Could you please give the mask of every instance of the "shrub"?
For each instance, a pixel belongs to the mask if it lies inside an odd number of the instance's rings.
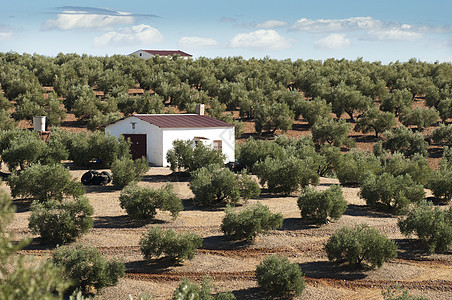
[[[271,212],[268,207],[261,204],[262,203],[258,203],[241,211],[236,213],[230,206],[226,210],[226,215],[223,219],[221,229],[225,235],[233,239],[238,240],[246,239],[248,241],[254,240],[254,239],[260,232],[277,229],[282,226],[283,218],[281,213],[276,214]]]
[[[449,202],[452,198],[452,168],[442,168],[433,172],[427,185],[427,188],[429,188],[437,199],[443,202]]]
[[[360,131],[365,134],[371,131],[373,131],[378,138],[379,133],[389,130],[396,125],[395,117],[393,113],[389,112],[381,112],[378,107],[372,107],[365,112],[363,116],[359,119],[354,129],[356,131]]]
[[[97,161],[102,165],[107,167],[111,166],[116,159],[121,158],[130,158],[129,150],[130,151],[128,142],[122,138],[118,140],[116,137],[110,135],[106,135],[100,132],[89,134],[82,132],[81,133],[71,134],[67,142],[67,146],[69,150],[69,158],[73,161],[76,166],[84,167],[89,166],[92,162]]]
[[[74,289],[77,288],[81,289],[82,293],[89,293],[93,287],[97,292],[101,289],[108,286],[113,286],[117,284],[119,277],[123,277],[125,273],[125,267],[123,262],[115,260],[106,261],[96,248],[95,248],[78,244],[74,246],[65,246],[56,248],[53,254],[53,261],[55,264],[64,268],[65,277],[73,281],[74,285]]]
[[[452,146],[452,124],[445,125],[441,123],[438,128],[435,129],[432,134],[432,138],[435,143],[440,144],[451,146]]]
[[[384,134],[385,138],[382,144],[383,148],[391,151],[392,153],[397,152],[401,153],[407,157],[411,157],[417,153],[425,157],[429,153],[427,152],[428,144],[424,139],[423,135],[419,133],[414,133],[408,128],[404,126],[400,126],[390,131],[385,131]]]
[[[121,208],[126,209],[128,215],[136,219],[151,219],[155,217],[157,207],[158,209],[170,211],[174,219],[176,218],[179,212],[183,210],[183,206],[180,200],[175,193],[171,184],[167,184],[167,185],[158,189],[145,188],[134,185],[125,187],[121,192],[119,199]]]
[[[267,184],[269,192],[274,193],[290,194],[290,193],[306,186],[309,184],[317,184],[319,176],[316,169],[313,166],[313,159],[302,159],[292,156],[286,156],[286,157],[279,159],[268,158],[263,161],[256,164],[254,168],[256,175],[259,177],[261,185]]]
[[[321,118],[316,121],[312,127],[312,135],[313,139],[316,144],[322,145],[326,143],[339,147],[343,145],[348,146],[352,146],[354,141],[348,138],[348,134],[352,126],[344,120],[346,119],[341,119],[337,121],[331,118]]]
[[[34,133],[28,133],[21,131],[12,131],[8,134],[9,135],[5,134],[4,139],[5,147],[1,153],[2,159],[4,162],[8,164],[8,167],[11,171],[16,169],[18,166],[22,170],[29,166],[33,163],[37,162],[43,154],[46,148],[46,145],[44,141],[40,139],[38,135]]]
[[[366,174],[369,173],[375,174],[379,173],[381,169],[381,165],[380,161],[376,156],[369,152],[359,151],[351,151],[339,156],[334,166],[334,169],[339,180],[341,184],[354,184],[361,183],[364,179]]]
[[[186,278],[181,282],[174,292],[173,296],[173,300],[186,300],[190,299],[209,300],[215,300],[213,299],[222,300],[232,300],[236,299],[234,295],[230,292],[220,293],[215,296],[212,295],[212,288],[210,276],[206,276],[203,280],[201,286],[197,284],[192,282]]]
[[[306,287],[302,272],[297,263],[290,263],[286,256],[272,255],[264,259],[256,268],[255,272],[257,281],[259,286],[264,292],[277,297],[286,297],[299,296]]]
[[[409,174],[412,178],[415,183],[418,184],[426,185],[429,181],[432,171],[428,163],[427,159],[423,156],[416,154],[410,159],[405,158],[401,153],[396,152],[390,157],[383,161],[383,166],[384,164],[383,172],[386,172],[396,176],[407,174]]]
[[[410,175],[404,175],[394,176],[388,173],[383,173],[378,176],[371,174],[366,178],[362,184],[360,192],[360,196],[366,200],[367,205],[373,208],[377,208],[382,205],[387,209],[396,213],[400,213],[405,211],[410,203],[419,202],[424,199],[425,195],[424,189],[422,185],[418,185],[413,182]]]
[[[334,233],[329,239],[325,245],[325,249],[329,260],[339,262],[345,261],[352,266],[360,266],[363,261],[370,263],[372,267],[381,267],[383,263],[392,258],[395,258],[397,254],[397,247],[394,241],[391,240],[378,232],[379,231],[364,224],[356,225],[353,228],[343,227]]]
[[[270,105],[265,103],[258,105],[255,110],[255,128],[257,133],[260,135],[262,131],[274,134],[276,130],[280,129],[285,132],[291,128],[293,122],[294,114],[286,103],[281,103],[275,102]]]
[[[339,185],[333,185],[324,191],[317,191],[312,188],[306,188],[298,199],[297,204],[301,211],[301,215],[302,219],[307,219],[312,220],[317,223],[327,223],[328,218],[335,219],[339,219],[347,208],[347,203],[343,198],[341,189]]]
[[[186,259],[190,260],[193,259],[197,249],[202,246],[202,238],[195,234],[190,232],[184,233],[177,233],[171,229],[165,231],[158,227],[153,227],[144,233],[139,243],[141,251],[145,259],[149,261],[153,257],[157,257],[163,254],[166,257],[173,261],[181,263]]]
[[[111,167],[113,178],[113,184],[118,186],[123,187],[132,183],[141,180],[142,176],[149,170],[149,166],[147,161],[145,157],[134,160],[128,157],[123,157],[114,161]]]
[[[167,160],[170,164],[171,171],[180,170],[178,171],[192,172],[200,168],[205,167],[211,164],[216,164],[223,165],[225,158],[221,151],[208,147],[201,143],[197,143],[193,148],[192,141],[188,140],[175,140],[173,143],[173,148],[167,152]]]
[[[416,296],[410,295],[407,289],[401,289],[398,285],[397,282],[394,288],[387,288],[382,291],[382,295],[384,298],[384,300],[427,300],[429,299],[422,295]]]
[[[50,200],[56,200],[61,201],[68,197],[78,197],[84,194],[84,190],[81,183],[72,178],[69,170],[60,164],[50,165],[42,165],[38,163],[29,167],[18,174],[14,172],[11,175],[8,181],[11,191],[12,196],[16,197],[20,196],[27,197],[43,202]]]
[[[418,238],[426,244],[430,252],[446,252],[452,244],[452,207],[446,210],[442,210],[424,201],[412,209],[404,219],[399,219],[398,224],[401,232],[406,236],[408,236],[414,233],[418,236]]]
[[[332,112],[331,103],[327,104],[326,100],[317,97],[310,101],[308,100],[301,101],[300,110],[303,117],[308,123],[311,127],[321,118],[328,118]]]
[[[439,120],[439,112],[434,108],[421,108],[419,107],[415,109],[407,108],[403,109],[399,117],[401,123],[406,126],[412,125],[416,125],[418,130],[422,131],[425,128],[430,126]]]
[[[217,165],[209,165],[211,166],[201,168],[192,173],[192,178],[190,182],[190,188],[194,194],[194,204],[201,206],[209,206],[215,203],[224,202],[234,205],[239,201],[241,197],[245,200],[251,197],[255,197],[259,196],[260,192],[257,182],[245,173],[238,175],[235,174],[227,168],[221,168]]]
[[[247,168],[251,170],[257,162],[264,161],[267,157],[272,158],[280,158],[284,156],[284,149],[277,143],[270,142],[265,140],[256,140],[250,137],[246,142],[240,145],[240,150],[239,161]]]
[[[92,227],[93,223],[91,216],[93,213],[93,209],[86,197],[81,197],[74,200],[62,202],[50,201],[45,203],[33,202],[31,206],[32,213],[29,219],[29,227],[33,233],[40,234],[42,242],[53,246],[72,242],[85,233]]]

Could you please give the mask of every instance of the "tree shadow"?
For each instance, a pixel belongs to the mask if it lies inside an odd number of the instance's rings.
[[[41,237],[37,237],[33,238],[30,238],[29,241],[31,241],[20,250],[42,250],[40,251],[47,250],[52,250],[56,248],[56,246],[54,246],[43,243]]]
[[[26,198],[24,199],[16,199],[12,200],[12,204],[15,206],[16,210],[15,212],[17,213],[21,213],[26,212],[30,210],[30,206],[33,201],[34,200]]]
[[[374,135],[367,135],[361,134],[358,134],[354,135],[350,135],[349,137],[353,139],[357,142],[362,143],[373,143],[378,142],[381,138]]]
[[[303,230],[319,228],[321,225],[310,222],[306,222],[304,221],[300,218],[285,218],[283,221],[283,225],[277,230]]]
[[[173,172],[173,173],[166,175],[159,174],[153,175],[146,175],[142,177],[141,181],[148,182],[154,182],[158,183],[167,182],[189,182],[190,176],[189,174],[182,172]]]
[[[227,206],[227,204],[223,202],[217,203],[215,203],[209,206],[199,206],[195,205],[193,200],[194,199],[191,198],[187,199],[182,199],[181,201],[183,205],[184,209],[182,210],[187,211],[209,211],[213,212],[218,211],[223,211]],[[241,204],[236,204],[235,207],[241,206]]]
[[[122,189],[121,187],[113,185],[84,185],[85,191],[87,193],[108,193],[115,192]]]
[[[245,300],[249,299],[254,300],[254,299],[258,300],[265,299],[275,299],[271,297],[263,294],[262,293],[261,289],[257,287],[252,287],[250,288],[238,290],[232,292],[236,298],[237,300],[241,300],[241,299]]]
[[[397,258],[401,259],[412,260],[430,260],[426,258],[432,254],[428,252],[428,248],[426,243],[418,239],[413,239],[407,238],[405,239],[397,239],[393,240],[398,244],[397,254]],[[447,254],[446,252],[442,254]]]
[[[376,211],[372,210],[367,206],[358,205],[352,204],[348,204],[348,206],[344,214],[345,215],[360,217],[382,218],[394,218],[395,216],[391,214],[384,212]]]
[[[134,228],[139,228],[145,226],[149,224],[163,224],[168,222],[160,220],[155,219],[147,220],[139,220],[131,218],[125,214],[120,216],[105,216],[95,217],[94,220],[93,228],[115,228],[119,229]]]
[[[211,250],[225,250],[242,249],[246,248],[251,245],[253,243],[245,240],[241,240],[237,241],[223,235],[217,235],[215,236],[210,236],[203,239],[202,249]]]
[[[312,128],[311,127],[310,125],[306,123],[301,123],[303,124],[293,124],[292,126],[292,130],[301,131],[308,131]]]
[[[428,152],[428,157],[431,158],[442,158],[443,156],[443,151],[444,153],[443,147],[429,147]]]
[[[347,265],[339,265],[335,263],[327,261],[315,261],[311,262],[301,263],[300,266],[305,276],[312,278],[326,278],[348,280],[358,280],[363,279],[368,276],[365,274],[366,268],[353,268]]]
[[[168,270],[168,268],[172,266],[176,266],[181,265],[176,262],[165,257],[157,258],[149,261],[143,260],[125,262],[125,266],[128,273],[144,273],[161,274]]]

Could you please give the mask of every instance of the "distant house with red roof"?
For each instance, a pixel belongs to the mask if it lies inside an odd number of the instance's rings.
[[[156,166],[168,166],[169,164],[166,159],[166,154],[173,146],[173,141],[178,140],[191,140],[193,145],[200,143],[221,151],[226,156],[225,163],[235,161],[235,129],[233,125],[201,114],[135,114],[119,120],[106,126],[105,133],[118,137],[123,136],[131,141],[131,154],[134,159],[145,156],[148,162]]]
[[[143,50],[141,49],[129,54],[130,56],[135,55],[144,59],[146,59],[154,57],[158,55],[158,56],[163,57],[171,57],[175,55],[178,55],[183,58],[189,58],[193,56],[189,54],[180,50]]]

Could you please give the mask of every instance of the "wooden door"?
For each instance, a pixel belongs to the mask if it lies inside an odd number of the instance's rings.
[[[131,141],[130,150],[130,152],[134,160],[142,157],[142,156],[146,157],[147,148],[146,135],[147,134],[123,134],[124,138]]]

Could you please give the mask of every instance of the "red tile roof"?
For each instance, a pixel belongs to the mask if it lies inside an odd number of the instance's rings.
[[[142,50],[152,55],[167,56],[177,55],[184,56],[192,57],[193,56],[189,54],[179,50]]]
[[[196,128],[229,127],[234,127],[231,124],[212,118],[208,116],[192,114],[136,114],[132,115],[144,121],[159,127],[160,128]]]

